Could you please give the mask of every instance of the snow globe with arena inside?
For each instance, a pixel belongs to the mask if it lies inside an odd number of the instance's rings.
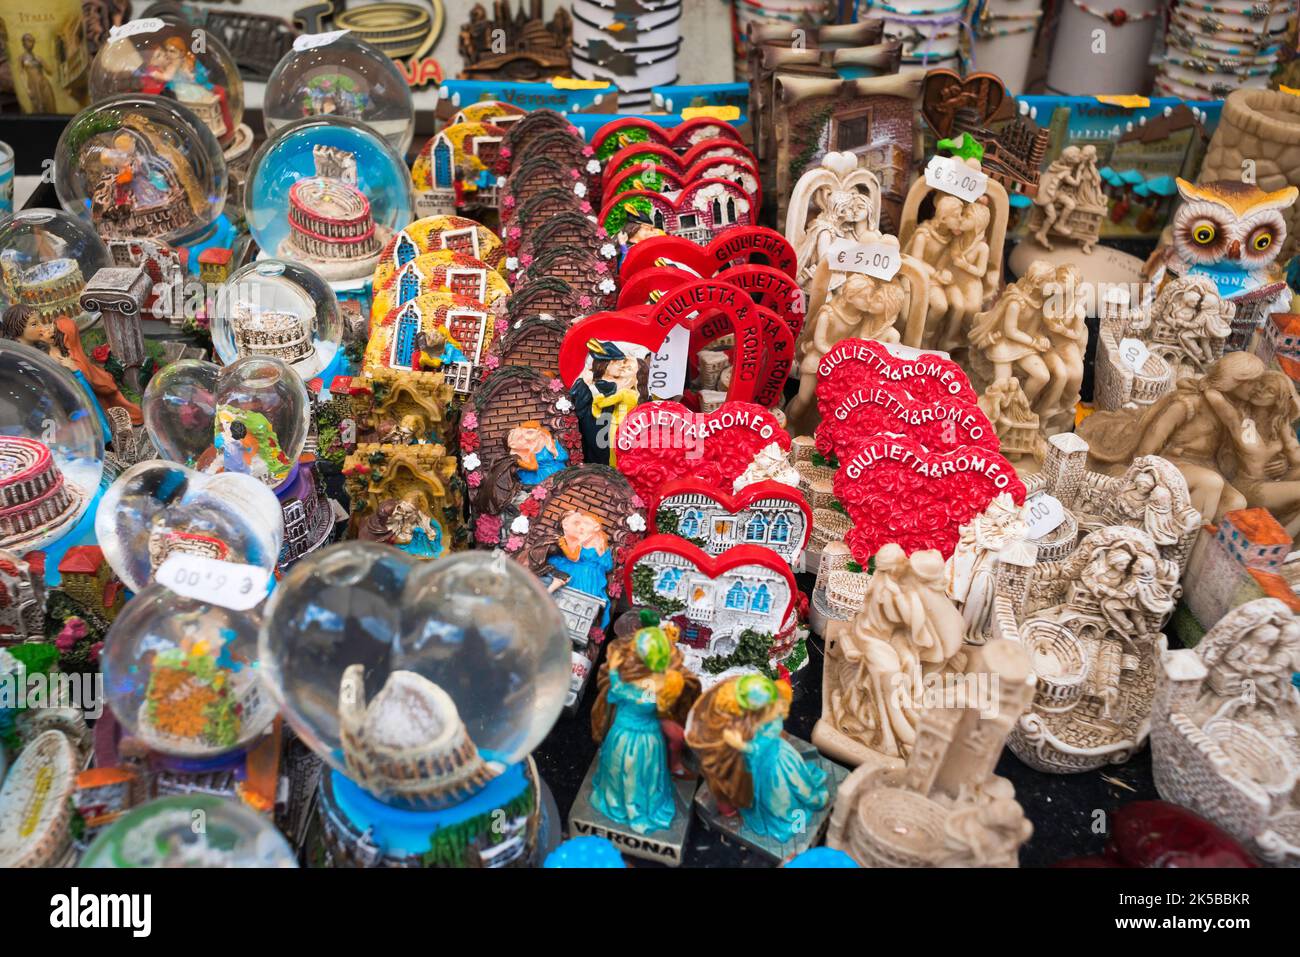
[[[24,304],[34,308],[49,322],[60,316],[76,318],[81,314],[80,297],[85,285],[98,270],[111,264],[107,248],[90,224],[63,210],[34,208],[19,211],[0,219],[0,312],[15,304]]]
[[[222,362],[228,364],[249,356],[270,356],[287,363],[305,382],[324,372],[336,358],[342,336],[343,320],[335,293],[318,273],[298,263],[265,258],[245,265],[230,276],[218,295],[219,307],[211,323],[213,345]]]
[[[220,216],[226,200],[227,170],[221,147],[209,127],[183,105],[157,95],[123,94],[98,102],[75,116],[60,134],[55,157],[55,190],[63,209],[90,222],[104,240],[153,240],[173,246],[188,244],[203,235]]]
[[[319,802],[325,851],[337,866],[496,866],[536,860],[542,785],[530,755],[556,721],[568,692],[571,652],[563,617],[541,582],[519,564],[500,553],[466,552],[424,562],[374,542],[355,541],[328,547],[302,560],[280,581],[264,612],[259,648],[262,673],[298,736],[330,766],[321,779]]]

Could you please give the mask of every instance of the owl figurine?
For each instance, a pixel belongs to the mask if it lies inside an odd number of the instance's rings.
[[[1252,291],[1281,279],[1275,262],[1284,244],[1287,233],[1283,212],[1295,202],[1299,192],[1294,185],[1268,192],[1255,185],[1229,180],[1195,184],[1179,178],[1177,184],[1183,203],[1174,213],[1172,224],[1172,246],[1168,264],[1173,272],[1188,275],[1206,275],[1214,280],[1225,299]]]

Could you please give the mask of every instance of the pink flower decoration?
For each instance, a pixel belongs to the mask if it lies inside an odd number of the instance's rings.
[[[490,370],[495,370],[500,364],[500,358],[494,354],[489,354],[484,360],[485,367]]]
[[[580,204],[580,211],[585,214],[589,214],[592,210],[591,204],[585,200],[584,202]]]
[[[476,413],[472,412],[466,412],[462,417],[462,427],[469,430],[475,430],[478,424]]]
[[[509,238],[515,239],[519,239],[522,234],[520,226],[512,226],[509,230]]]
[[[556,392],[562,392],[564,389],[563,381],[558,378],[552,378],[548,384],[551,391]]]
[[[510,209],[515,206],[515,197],[511,195],[505,197],[502,201],[503,208]]]
[[[593,625],[589,631],[589,640],[599,643],[604,641],[605,637],[605,631],[598,626]]]
[[[579,128],[574,125],[570,125],[568,128],[569,132],[576,135],[581,135]]]
[[[482,470],[476,470],[476,471],[469,473],[467,477],[467,482],[470,488],[477,488],[482,482]]]
[[[102,640],[91,645],[88,651],[88,656],[91,663],[98,664],[101,652],[104,645]]]
[[[507,147],[502,147],[498,152],[498,156],[501,158],[509,158],[511,155],[511,150]]]
[[[530,267],[534,261],[534,257],[530,254],[526,254],[520,257],[520,265],[526,268]]]
[[[512,535],[507,540],[505,546],[506,550],[512,552],[518,551],[522,547],[523,541],[518,535]]]
[[[594,148],[590,145],[585,145],[582,151],[582,155],[590,157],[594,155]]]
[[[539,485],[532,490],[532,497],[539,500],[545,499],[547,495],[547,489],[543,486]]]
[[[580,175],[578,169],[570,169],[570,175],[571,179],[576,180],[578,179]]]
[[[622,586],[620,582],[616,580],[609,582],[608,589],[608,593],[611,599],[615,599],[621,597],[622,593]]]
[[[590,308],[592,304],[592,300],[590,296],[584,295],[579,298],[578,303],[582,309]]]
[[[492,515],[484,514],[479,516],[475,529],[478,542],[494,544],[498,541],[502,523],[501,517]]]
[[[644,501],[639,495],[634,493],[631,502],[634,509],[643,509],[646,507]]]
[[[607,273],[609,269],[609,265],[607,261],[602,260],[595,263],[594,267],[597,272],[601,274]]]

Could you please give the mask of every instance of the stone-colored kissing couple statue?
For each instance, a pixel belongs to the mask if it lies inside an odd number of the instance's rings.
[[[1300,415],[1300,405],[1293,383],[1282,372],[1270,371],[1253,353],[1231,352],[1218,359],[1203,376],[1184,377],[1174,391],[1146,409],[1094,414],[1078,430],[1089,443],[1091,457],[1104,468],[1126,466],[1135,456],[1154,454],[1172,461],[1186,478],[1193,506],[1208,520],[1218,521],[1226,512],[1247,507],[1266,507],[1293,537],[1300,536],[1300,445],[1291,426]]]

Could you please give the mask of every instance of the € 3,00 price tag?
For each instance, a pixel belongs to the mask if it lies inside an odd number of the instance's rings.
[[[683,325],[676,325],[665,339],[659,350],[651,356],[649,371],[648,391],[653,399],[668,399],[682,394],[685,384],[690,347],[690,329]]]
[[[156,572],[155,580],[177,594],[187,598],[238,611],[248,611],[266,598],[270,581],[270,572],[258,566],[223,561],[204,556],[185,554],[173,554],[166,559]]]
[[[1028,527],[1028,537],[1032,540],[1039,540],[1052,532],[1064,522],[1065,518],[1063,505],[1056,497],[1041,491],[1031,496],[1025,503],[1023,515]]]
[[[856,243],[850,240],[841,238],[834,241],[828,251],[829,266],[834,271],[863,273],[885,281],[891,280],[899,270],[901,263],[901,251],[898,245],[879,242]]]
[[[925,178],[928,186],[953,195],[967,202],[973,202],[983,196],[987,189],[988,177],[983,173],[952,157],[934,156],[928,162],[925,172]]]

